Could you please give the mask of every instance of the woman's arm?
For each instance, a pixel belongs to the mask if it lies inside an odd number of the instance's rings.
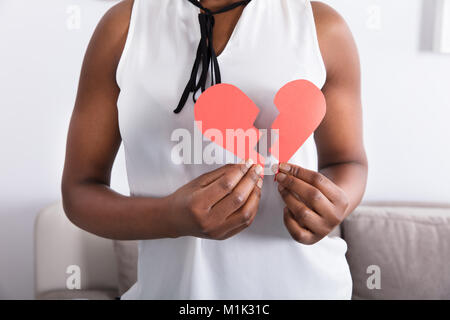
[[[161,199],[124,197],[109,188],[111,169],[121,142],[119,130],[116,104],[119,93],[119,89],[115,79],[116,70],[126,39],[133,1],[124,1],[113,7],[102,19],[96,29],[86,52],[80,78],[78,92],[68,134],[65,164],[62,183],[62,191],[64,208],[69,219],[82,228],[104,237],[126,239],[132,238],[165,237],[171,235],[171,229],[166,220],[162,218],[164,205]],[[128,228],[121,228],[124,224]]]
[[[171,194],[161,198],[137,197],[128,197],[119,194],[110,189],[110,174],[121,140],[118,123],[117,101],[120,90],[116,82],[116,70],[126,39],[133,1],[125,0],[112,8],[104,17],[99,24],[88,47],[82,68],[77,97],[70,125],[62,184],[63,203],[66,214],[73,223],[90,232],[108,238],[129,240],[134,239],[151,239],[186,236],[193,236],[220,240],[228,238],[238,233],[250,225],[256,214],[261,193],[262,181],[259,176],[263,168],[250,164],[228,165],[199,177]]]
[[[318,151],[319,165],[319,171],[344,190],[348,197],[349,205],[345,213],[345,217],[352,212],[360,202],[365,191],[368,167],[367,159],[363,143],[363,134],[362,115],[360,62],[357,48],[350,30],[342,17],[330,7],[320,2],[313,2],[313,6],[321,51],[327,71],[326,83],[323,89],[327,104],[327,112],[323,122],[315,133],[315,139]]]
[[[282,173],[277,176],[277,180],[280,184],[279,190],[285,202],[284,221],[293,238],[304,244],[313,244],[327,235],[349,215],[361,201],[366,185],[368,166],[363,143],[360,67],[358,52],[351,33],[344,20],[330,7],[319,2],[312,2],[321,51],[327,72],[326,82],[322,90],[325,96],[327,104],[326,116],[314,135],[319,159],[319,172],[314,172],[289,164],[281,164],[279,169]]]

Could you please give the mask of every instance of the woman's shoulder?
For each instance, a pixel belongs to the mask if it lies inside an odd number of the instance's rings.
[[[134,0],[123,0],[111,7],[104,15],[98,24],[97,29],[107,33],[122,33],[128,29],[130,21]]]
[[[134,0],[123,0],[113,6],[107,11],[103,17],[101,22],[108,24],[112,24],[114,26],[119,27],[124,27],[128,25],[131,16]]]
[[[108,52],[110,57],[113,58],[116,64],[119,60],[126,42],[132,11],[134,0],[123,0],[109,9],[100,20],[92,37],[90,46],[92,47],[93,51],[104,51]]]
[[[330,6],[322,2],[316,1],[311,1],[318,38],[321,51],[328,72],[345,60],[354,60],[356,64],[357,50],[351,31],[343,17],[334,9]],[[339,47],[339,51],[335,49]]]
[[[84,72],[91,75],[94,74],[101,78],[96,80],[106,79],[112,83],[115,82],[115,76],[117,67],[119,62],[126,42],[131,16],[132,9],[134,2],[133,0],[124,0],[115,5],[108,10],[101,19],[96,28],[91,38],[84,57],[83,68]]]
[[[349,31],[346,23],[344,19],[335,9],[328,5],[322,2],[318,1],[311,1],[311,5],[313,10],[317,31],[320,36],[331,35],[335,36]]]

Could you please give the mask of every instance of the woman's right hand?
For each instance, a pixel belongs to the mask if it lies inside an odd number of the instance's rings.
[[[218,240],[222,240],[232,237],[246,228],[252,223],[258,209],[263,181],[261,177],[263,169],[260,165],[254,166],[250,160],[243,164],[227,165],[216,170],[205,174],[185,185],[166,198],[169,218],[172,223],[174,231],[174,237],[189,236]]]

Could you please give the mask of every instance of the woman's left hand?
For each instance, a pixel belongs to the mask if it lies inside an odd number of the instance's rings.
[[[276,180],[279,184],[279,191],[286,205],[284,212],[284,222],[289,232],[294,239],[300,243],[308,245],[312,245],[326,236],[337,226],[344,220],[349,206],[349,201],[344,191],[329,179],[320,173],[312,171],[290,164],[283,163],[273,168],[274,172],[278,172]]]

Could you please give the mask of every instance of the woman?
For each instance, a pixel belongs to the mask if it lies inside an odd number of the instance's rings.
[[[350,299],[352,284],[345,256],[346,244],[341,238],[328,236],[360,202],[366,185],[367,164],[362,138],[359,59],[351,34],[342,18],[332,9],[324,4],[302,0],[248,0],[230,9],[235,0],[206,0],[198,2],[185,0],[125,0],[111,9],[98,25],[87,51],[81,74],[78,94],[70,126],[62,188],[65,210],[71,221],[87,231],[112,239],[140,239],[138,281],[123,299]],[[254,125],[259,129],[269,128],[278,114],[272,100],[284,83],[304,78],[323,90],[327,104],[327,113],[316,132],[289,161],[276,167],[276,182],[271,175],[261,180],[262,168],[249,162],[232,165],[209,165],[201,161],[193,164],[173,162],[174,131],[181,128],[194,134],[193,99],[179,100],[186,87],[190,95],[195,88],[188,83],[200,38],[199,15],[213,12],[228,6],[224,13],[214,14],[215,24],[206,44],[212,44],[217,61],[210,55],[216,77],[221,72],[222,82],[236,85],[253,100],[261,111]],[[124,143],[131,196],[122,196],[109,189],[111,167],[120,143]],[[177,115],[172,111],[178,102]]]

